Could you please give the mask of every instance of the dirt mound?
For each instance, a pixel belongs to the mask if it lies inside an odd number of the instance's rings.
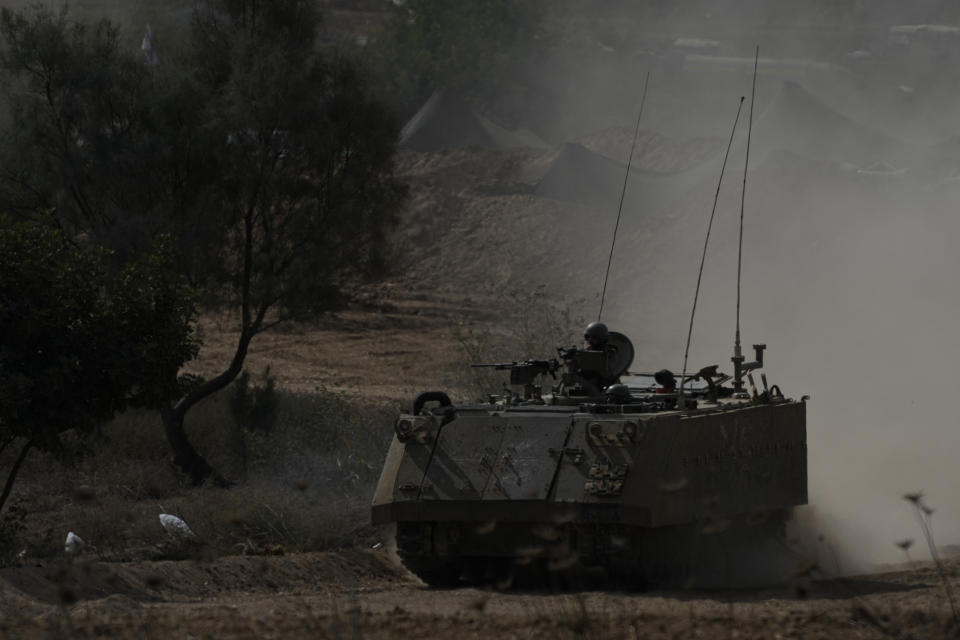
[[[816,582],[803,578],[791,589],[727,591],[659,591],[640,594],[602,591],[504,593],[495,590],[459,589],[426,589],[413,579],[352,581],[350,588],[339,588],[320,574],[293,584],[257,585],[248,591],[242,583],[218,592],[210,590],[198,597],[143,601],[117,593],[67,606],[40,605],[38,612],[4,609],[0,614],[0,636],[20,639],[129,637],[136,638],[204,637],[257,638],[272,637],[295,638],[499,637],[534,638],[624,637],[672,638],[685,637],[726,637],[734,631],[742,638],[855,636],[860,637],[947,637],[954,625],[938,574],[923,568],[868,578]],[[255,569],[260,558],[237,558]]]
[[[714,157],[722,150],[722,141],[718,138],[698,137],[682,140],[667,137],[655,131],[642,131],[638,134],[631,167],[640,173],[671,174],[681,172],[700,165]],[[587,149],[618,162],[625,162],[630,153],[634,132],[626,127],[612,127],[583,138],[579,142]]]
[[[438,295],[467,294],[473,297],[502,296],[505,287],[527,287],[532,280],[549,284],[577,276],[586,257],[582,251],[573,256],[567,251],[572,243],[579,245],[597,235],[596,206],[587,206],[573,190],[566,190],[560,175],[564,166],[576,174],[579,159],[595,164],[599,172],[592,178],[582,177],[582,184],[596,197],[618,198],[622,182],[622,169],[606,174],[602,168],[617,167],[616,163],[579,147],[568,160],[557,159],[557,153],[522,149],[498,150],[464,149],[430,153],[406,153],[401,157],[400,170],[411,184],[411,197],[396,235],[398,278],[407,286],[415,286]],[[613,186],[607,192],[589,183],[598,180]],[[603,212],[615,215],[615,208],[607,207]]]
[[[71,605],[85,601],[108,599],[107,604],[115,608],[119,605],[128,608],[128,603],[197,600],[235,592],[258,593],[311,589],[321,582],[325,590],[334,592],[366,585],[394,585],[415,580],[383,551],[346,550],[341,552],[309,553],[262,557],[230,556],[210,561],[159,561],[127,563],[74,562],[41,567],[11,567],[0,569],[0,598],[18,607],[34,603]]]

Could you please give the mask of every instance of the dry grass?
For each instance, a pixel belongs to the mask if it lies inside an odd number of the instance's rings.
[[[173,465],[158,416],[145,412],[125,414],[103,429],[100,434],[70,443],[71,456],[60,459],[40,454],[29,457],[0,530],[0,543],[7,563],[62,555],[66,532],[73,531],[86,542],[86,551],[103,559],[122,560],[254,552],[268,548],[297,551],[326,549],[377,540],[377,533],[369,524],[369,502],[392,432],[381,408],[356,406],[336,394],[275,391],[275,418],[269,428],[248,422],[231,409],[229,393],[209,399],[188,417],[187,428],[196,445],[219,470],[238,483],[233,489],[191,488]],[[166,535],[157,518],[161,512],[183,517],[198,537],[187,545]]]

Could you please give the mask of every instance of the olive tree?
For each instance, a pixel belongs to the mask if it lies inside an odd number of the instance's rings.
[[[355,66],[345,59],[318,51],[315,45],[318,17],[311,1],[287,0],[271,2],[225,1],[204,7],[194,21],[195,72],[213,96],[207,106],[209,125],[221,133],[213,155],[220,177],[210,186],[208,202],[224,232],[214,250],[219,268],[215,281],[224,300],[237,310],[240,330],[234,356],[220,373],[189,391],[164,411],[164,424],[180,465],[197,483],[216,474],[187,441],[183,428],[184,415],[201,399],[227,386],[240,374],[251,341],[258,334],[287,319],[329,310],[340,304],[358,278],[376,273],[383,268],[386,240],[405,190],[392,174],[397,124],[385,107],[372,98]]]
[[[513,73],[527,51],[536,31],[543,3],[532,0],[477,0],[467,3],[450,2],[445,0],[409,0],[394,9],[394,13],[377,33],[371,52],[372,63],[387,94],[407,113],[417,109],[434,90],[441,87],[452,87],[462,92],[480,94],[500,90],[506,77]]]
[[[196,482],[226,483],[190,443],[183,425],[187,414],[200,400],[228,386],[240,373],[253,337],[285,320],[326,311],[348,300],[353,285],[383,269],[388,235],[405,192],[392,170],[398,126],[391,112],[371,94],[364,76],[350,60],[316,45],[320,14],[309,0],[212,0],[196,4],[188,47],[148,69],[108,22],[89,28],[50,10],[0,13],[1,61],[7,80],[7,122],[0,147],[0,207],[28,212],[37,206],[55,207],[54,215],[70,231],[87,235],[127,256],[139,254],[157,232],[173,234],[177,267],[201,292],[204,306],[235,311],[239,332],[234,354],[218,374],[187,388],[172,385],[160,411],[176,463]],[[92,78],[82,70],[97,64]]]

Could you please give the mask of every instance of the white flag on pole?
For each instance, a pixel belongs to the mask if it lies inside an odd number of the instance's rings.
[[[156,66],[158,63],[158,57],[154,46],[153,39],[152,30],[149,24],[146,24],[145,33],[141,45],[141,50],[145,61],[148,66]]]

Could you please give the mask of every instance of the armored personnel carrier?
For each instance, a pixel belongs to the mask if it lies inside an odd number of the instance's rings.
[[[783,542],[791,508],[807,501],[805,400],[787,399],[776,385],[755,384],[752,372],[763,365],[764,345],[755,345],[756,361],[733,357],[734,376],[723,375],[712,365],[679,380],[670,372],[629,373],[635,350],[625,335],[610,331],[604,344],[596,348],[559,349],[556,359],[482,365],[509,370],[511,391],[476,404],[453,404],[444,392],[431,391],[417,397],[410,412],[400,415],[373,501],[373,523],[395,523],[397,551],[405,565],[430,585],[452,585],[464,580],[508,582],[515,577],[591,571],[637,586],[695,581],[719,584],[750,563],[748,571],[765,562],[757,551]]]

